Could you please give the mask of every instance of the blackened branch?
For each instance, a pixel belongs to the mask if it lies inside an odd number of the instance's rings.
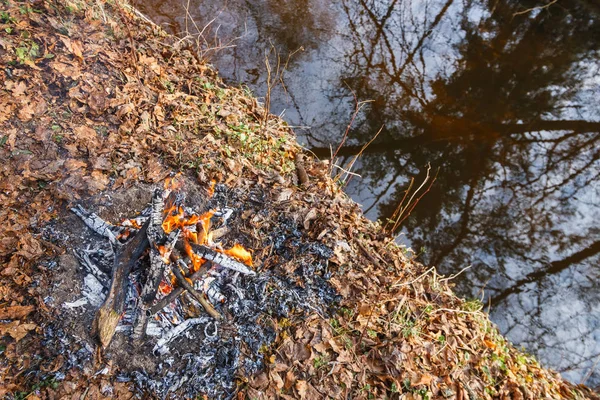
[[[166,296],[149,309],[147,312],[148,317],[152,316],[160,311],[169,304],[175,300],[178,296],[182,294],[186,290],[181,286],[175,288]],[[188,277],[185,278],[193,283],[198,280],[204,276],[210,267],[211,263],[207,260],[198,270]]]
[[[120,318],[125,309],[125,304],[128,280],[127,277],[136,261],[148,247],[147,230],[150,223],[150,219],[148,219],[132,239],[124,245],[117,242],[113,243],[115,257],[114,260],[110,287],[109,292],[105,301],[98,311],[95,318],[93,326],[93,333],[98,337],[99,341],[103,348],[107,348],[113,337]]]

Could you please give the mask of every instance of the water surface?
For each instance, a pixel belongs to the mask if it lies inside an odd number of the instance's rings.
[[[272,68],[273,84],[279,56],[281,82],[271,90],[270,111],[284,116],[307,147],[325,159],[336,149],[351,120],[357,101],[367,101],[358,113],[338,154],[337,165],[346,165],[381,128],[381,133],[352,168],[356,175],[347,182],[347,192],[361,205],[369,219],[390,219],[413,178],[415,190],[425,177],[430,163],[432,175],[439,170],[435,182],[400,226],[399,239],[419,253],[419,260],[449,275],[471,265],[457,280],[457,292],[464,297],[482,297],[491,308],[491,316],[504,334],[572,381],[600,386],[600,255],[600,178],[600,7],[584,0],[561,1],[544,8],[534,1],[344,0],[335,4],[324,0],[200,1],[139,0],[137,5],[145,14],[175,34],[203,32],[202,44],[209,49],[206,53],[228,82],[245,84],[262,98],[267,92],[266,55]]]

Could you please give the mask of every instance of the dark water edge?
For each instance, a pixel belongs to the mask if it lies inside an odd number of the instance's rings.
[[[174,34],[203,32],[201,39],[206,54],[229,83],[247,85],[259,98],[267,95],[266,56],[272,68],[270,108],[293,125],[302,143],[324,158],[337,147],[359,101],[366,101],[349,130],[348,140],[338,153],[337,165],[346,165],[381,128],[381,133],[357,161],[347,185],[347,192],[362,205],[368,218],[385,220],[393,215],[412,178],[416,189],[425,177],[429,163],[438,178],[398,230],[399,240],[414,249],[423,263],[436,266],[442,274],[453,274],[471,265],[457,280],[457,292],[464,297],[483,297],[493,320],[508,338],[575,383],[600,384],[600,231],[597,226],[600,215],[600,7],[584,0],[549,4],[530,1],[446,1],[346,0],[333,4],[324,0],[243,1],[192,0],[188,3],[151,0],[134,3],[142,12]]]

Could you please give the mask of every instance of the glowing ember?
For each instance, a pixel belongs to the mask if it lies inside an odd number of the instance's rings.
[[[117,240],[124,240],[128,239],[131,233],[131,231],[127,229],[128,230],[125,230],[121,233],[116,236]]]
[[[163,261],[165,264],[169,264],[170,263],[169,256],[170,252],[168,248],[166,246],[158,245],[157,248],[161,256]]]
[[[172,291],[173,287],[169,284],[167,282],[161,281],[159,285],[159,290],[161,294],[166,295],[170,293]]]

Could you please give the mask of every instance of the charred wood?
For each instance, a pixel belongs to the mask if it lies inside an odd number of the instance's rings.
[[[102,347],[105,348],[109,345],[113,337],[120,318],[124,311],[127,291],[127,277],[135,263],[149,245],[147,237],[147,230],[151,220],[149,218],[142,227],[132,239],[124,245],[117,242],[113,243],[114,249],[114,258],[110,289],[105,301],[98,311],[95,318],[93,328],[93,332],[98,339]]]
[[[96,265],[91,259],[89,253],[85,251],[75,251],[74,254],[77,259],[82,266],[98,280],[104,287],[108,289],[110,284],[110,277],[106,273],[101,270]]]
[[[204,308],[209,315],[218,320],[222,319],[222,316],[214,308],[209,302],[205,295],[197,292],[192,286],[186,279],[176,265],[172,269],[173,274],[174,274],[178,281],[178,284],[190,293]]]
[[[82,205],[78,205],[70,210],[81,218],[85,224],[87,226],[93,231],[101,236],[108,238],[111,244],[115,244],[117,241],[115,234],[112,232],[113,226],[109,223],[105,221],[96,214],[88,211],[81,206]]]
[[[181,286],[179,286],[166,296],[149,309],[146,313],[149,317],[154,315],[176,299],[180,295],[186,290]],[[207,261],[195,272],[191,275],[185,278],[193,283],[195,281],[199,280],[207,271],[211,263]]]
[[[138,304],[138,311],[133,330],[133,339],[137,341],[143,337],[147,326],[147,315],[146,311],[149,307],[154,299],[159,285],[164,273],[166,263],[159,251],[158,246],[164,238],[164,232],[162,228],[163,213],[164,207],[163,191],[159,189],[155,189],[153,193],[152,200],[150,222],[147,229],[147,238],[150,244],[150,266],[148,269],[146,280],[141,291]],[[174,242],[176,242],[179,233],[176,233]],[[167,255],[166,260],[169,260]]]

